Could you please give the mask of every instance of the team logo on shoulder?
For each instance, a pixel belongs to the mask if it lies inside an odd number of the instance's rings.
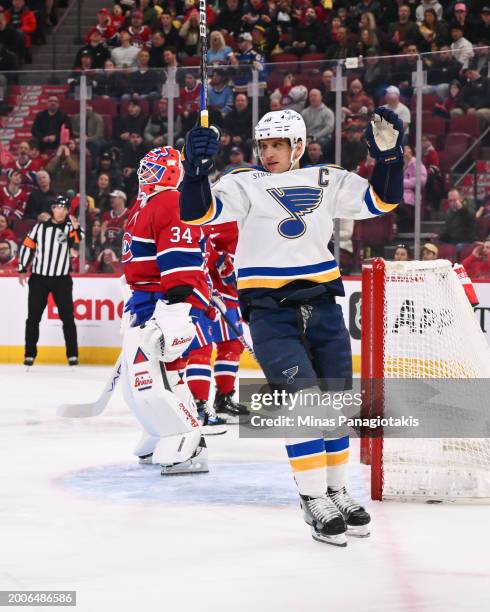
[[[306,225],[303,216],[312,212],[320,205],[323,192],[321,188],[315,187],[290,187],[267,189],[268,193],[289,213],[288,217],[279,223],[278,228],[279,233],[284,237],[290,239],[298,238],[304,234],[306,230]]]
[[[121,262],[124,264],[130,262],[133,258],[133,254],[131,250],[132,240],[132,236],[130,232],[125,232],[123,236],[122,243]]]

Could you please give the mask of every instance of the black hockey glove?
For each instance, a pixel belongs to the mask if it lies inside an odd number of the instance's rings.
[[[220,135],[218,130],[213,127],[209,128],[195,127],[187,134],[184,148],[183,163],[186,174],[190,176],[200,177],[209,175],[214,166],[213,157],[219,151],[219,141]]]

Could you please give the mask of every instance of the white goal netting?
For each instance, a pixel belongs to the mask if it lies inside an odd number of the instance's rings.
[[[452,380],[464,378],[481,379],[490,378],[490,348],[481,330],[459,279],[448,261],[441,260],[432,262],[385,262],[384,339],[384,378],[446,379],[450,389],[459,389],[458,384]],[[439,500],[490,498],[490,439],[481,437],[461,438],[414,438],[408,439],[383,438],[383,498],[395,497],[420,498]],[[461,413],[452,414],[450,428],[457,436],[459,415],[461,425],[466,417],[464,408],[471,408],[471,393],[460,401]],[[430,410],[431,402],[425,402],[423,410]],[[434,420],[441,419],[441,428],[444,415],[434,415]],[[385,396],[385,406],[389,408],[390,398]],[[407,385],[407,393],[414,388]]]

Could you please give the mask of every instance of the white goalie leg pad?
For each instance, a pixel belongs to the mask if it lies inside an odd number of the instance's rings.
[[[177,463],[181,463],[191,458],[194,454],[199,444],[201,437],[200,428],[182,435],[162,437],[158,442],[153,452],[153,463],[157,463],[163,465],[171,465]]]
[[[189,459],[199,444],[201,426],[195,414],[194,404],[186,405],[185,400],[172,391],[168,374],[174,384],[174,388],[178,388],[178,372],[167,373],[164,365],[159,359],[160,350],[157,344],[153,347],[146,344],[142,346],[142,330],[137,327],[128,329],[124,338],[123,349],[124,361],[123,376],[126,401],[147,434],[148,438],[145,450],[153,446],[153,463],[172,463]],[[141,453],[141,447],[139,443],[136,449],[139,455],[149,453]]]
[[[148,456],[153,454],[155,448],[160,438],[149,434],[143,429],[140,439],[137,444],[133,452],[134,455],[140,457]]]

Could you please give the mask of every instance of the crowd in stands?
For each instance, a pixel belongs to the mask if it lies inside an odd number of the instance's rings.
[[[58,4],[57,0],[1,0],[0,5],[0,72],[21,69],[24,65],[32,62],[32,45],[46,44],[46,33],[49,28],[57,23],[57,12]],[[4,79],[13,78],[13,75],[7,76],[2,75],[1,83],[5,82]]]
[[[461,260],[471,255],[479,261],[490,253],[486,239],[490,232],[490,190],[470,193],[450,188],[475,160],[479,147],[457,166],[458,151],[466,151],[490,124],[489,48],[490,42],[490,1],[440,2],[436,0],[223,0],[207,3],[210,121],[221,129],[221,148],[216,161],[217,176],[229,168],[253,163],[252,136],[252,106],[248,88],[254,69],[259,74],[259,112],[291,108],[303,114],[309,136],[303,164],[333,163],[336,110],[335,82],[337,70],[347,77],[341,105],[341,165],[369,179],[374,163],[368,153],[363,134],[375,106],[385,104],[401,117],[405,127],[404,160],[405,168],[403,201],[395,213],[360,224],[344,224],[341,234],[343,271],[357,270],[363,257],[388,254],[386,245],[413,231],[417,158],[421,156],[422,219],[445,220],[444,230],[432,240],[440,256]],[[100,8],[74,60],[66,99],[50,96],[33,124],[31,142],[22,142],[1,171],[9,178],[0,199],[0,211],[5,209],[4,199],[25,191],[22,217],[8,212],[6,230],[43,217],[54,194],[68,193],[72,198],[72,213],[78,209],[78,182],[80,174],[80,131],[79,104],[75,97],[81,75],[85,75],[93,96],[87,105],[87,258],[90,272],[118,268],[124,222],[137,193],[137,169],[140,158],[151,148],[167,143],[169,94],[177,88],[174,104],[174,144],[181,146],[188,130],[197,123],[200,103],[198,0],[125,0]],[[421,52],[427,80],[423,92],[422,151],[415,151],[415,99],[412,76]],[[338,61],[355,58],[340,69]],[[3,21],[0,13],[0,44]]]

